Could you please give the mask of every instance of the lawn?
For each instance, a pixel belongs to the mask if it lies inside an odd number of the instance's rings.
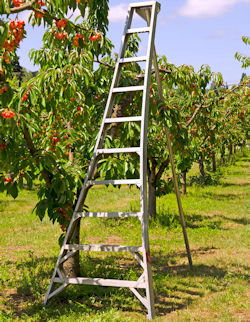
[[[202,187],[194,185],[188,187],[188,194],[182,198],[193,261],[193,270],[189,270],[182,233],[179,222],[175,194],[169,194],[158,199],[158,219],[150,223],[149,228],[156,307],[157,321],[249,321],[249,307],[248,270],[250,261],[249,252],[249,228],[248,224],[249,204],[250,162],[248,153],[237,155],[235,162],[228,166],[219,168],[220,178],[218,183]],[[81,321],[146,321],[145,309],[129,290],[108,287],[70,286],[51,301],[46,307],[42,305],[59,251],[58,240],[60,230],[58,225],[52,225],[47,218],[42,222],[31,212],[37,201],[36,190],[23,190],[17,200],[0,193],[0,321]],[[81,234],[82,243],[95,243],[141,245],[140,222],[135,219],[105,219],[95,218],[82,220]],[[141,269],[131,255],[112,253],[107,254],[90,252],[81,254],[82,274],[95,277],[135,279],[140,275]],[[127,187],[118,190],[114,188],[98,187],[90,191],[87,201],[90,210],[137,210],[139,206],[138,191]],[[191,174],[196,175],[195,167]]]

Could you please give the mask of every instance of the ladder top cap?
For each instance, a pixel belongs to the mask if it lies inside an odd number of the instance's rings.
[[[146,1],[144,2],[131,3],[130,2],[129,7],[140,8],[152,6],[156,4],[158,10],[160,10],[161,5],[160,4],[159,2],[155,1]]]

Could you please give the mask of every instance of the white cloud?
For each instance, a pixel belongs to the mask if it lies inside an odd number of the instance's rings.
[[[128,13],[128,7],[129,9],[128,3],[121,3],[121,4],[113,6],[110,6],[108,19],[109,19],[110,22],[119,22],[123,24],[124,24]],[[141,19],[139,15],[138,14],[134,14],[133,16],[133,20],[139,20]]]
[[[120,22],[124,21],[127,15],[128,9],[128,5],[126,4],[118,4],[120,5],[112,6],[110,8],[109,13],[109,17],[108,17],[110,22]]]
[[[187,0],[185,4],[181,7],[179,8],[178,13],[183,16],[186,16],[192,18],[198,18],[215,17],[223,14],[227,11],[231,9],[236,5],[245,3],[246,4],[250,4],[250,0]]]

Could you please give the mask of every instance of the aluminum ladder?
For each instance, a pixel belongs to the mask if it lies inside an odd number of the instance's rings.
[[[155,315],[154,308],[154,299],[152,277],[148,230],[147,191],[147,136],[150,82],[151,78],[152,59],[155,58],[154,41],[157,15],[160,10],[160,4],[155,1],[148,1],[130,4],[122,40],[120,51],[115,68],[112,82],[105,110],[93,154],[83,186],[66,234],[51,280],[45,299],[44,304],[70,284],[81,284],[118,287],[128,287],[148,310],[148,319],[152,319]],[[106,251],[119,252],[123,251],[131,253],[143,268],[143,272],[137,281],[82,277],[70,278],[63,277],[61,270],[62,264],[79,250],[86,251]],[[83,217],[110,217],[114,218],[123,217],[136,217],[141,221],[142,241],[142,246],[102,245],[89,245],[69,244],[76,226]],[[140,188],[140,212],[83,212],[82,208],[88,192],[89,187],[96,185],[109,185],[107,184],[119,185],[123,184],[136,185]],[[94,172],[97,166],[98,159],[101,155],[118,153],[138,153],[140,162],[140,175],[138,179],[108,180],[97,181],[93,179]],[[103,148],[104,139],[107,128],[111,124],[121,122],[139,122],[141,125],[140,142],[140,146],[136,147],[107,149]],[[141,116],[117,117],[111,117],[114,104],[115,96],[119,93],[125,93],[132,91],[142,91],[142,103]],[[119,87],[119,82],[122,66],[127,63],[133,62],[145,62],[145,69],[144,84],[141,86]],[[125,58],[125,53],[128,39],[130,35],[136,33],[148,33],[147,56]],[[147,23],[147,27],[139,28],[131,28],[133,15],[136,11]],[[137,289],[145,289],[146,296],[141,295]],[[63,284],[52,291],[52,290],[56,283]]]

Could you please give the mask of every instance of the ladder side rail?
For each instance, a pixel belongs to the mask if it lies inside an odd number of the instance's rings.
[[[163,101],[163,97],[161,80],[160,78],[159,69],[157,61],[156,51],[155,49],[155,45],[153,45],[153,63],[155,70],[155,75],[157,83],[157,86],[159,94],[160,99]],[[137,9],[136,10],[137,14],[145,20],[148,26],[150,25],[151,13],[149,10],[143,10],[139,8]],[[160,4],[158,4],[158,8],[160,9]]]
[[[163,96],[161,78],[160,80],[159,66],[158,68],[157,57],[155,48],[155,44],[153,44],[153,63],[155,71],[155,74],[157,85],[159,96],[162,101],[164,101]],[[148,26],[149,26],[151,17],[149,10],[144,10],[144,12],[140,10],[139,9],[137,13],[142,17],[142,18],[146,20]]]
[[[81,207],[84,202],[86,197],[86,193],[85,193],[88,181],[92,177],[96,163],[96,153],[97,149],[102,147],[104,139],[105,133],[104,134],[105,119],[111,115],[113,105],[114,101],[113,89],[119,81],[120,77],[121,67],[119,63],[119,57],[124,54],[127,42],[126,30],[130,27],[132,20],[134,10],[131,8],[129,8],[121,44],[120,53],[118,60],[115,67],[114,74],[107,102],[102,121],[95,146],[93,155],[82,187],[74,212],[80,211]]]
[[[142,234],[143,256],[143,260],[145,264],[144,270],[145,274],[146,290],[146,296],[149,302],[148,305],[148,318],[151,319],[155,316],[154,307],[154,300],[153,287],[151,266],[149,246],[148,227],[148,220],[147,197],[147,136],[148,124],[149,102],[149,90],[151,78],[152,59],[153,53],[153,48],[155,32],[156,24],[156,17],[157,13],[156,6],[155,2],[153,6],[152,4],[152,9],[150,25],[150,29],[147,52],[147,56],[148,56],[145,70],[144,87],[143,97],[142,104],[142,115],[144,116],[141,127],[141,132],[140,145],[142,150],[140,157],[140,176],[142,183],[140,191],[140,196],[141,212],[143,213],[142,222]]]
[[[122,40],[121,41],[119,53],[118,58],[118,64],[119,62],[119,58],[124,58],[125,51],[127,44],[128,38],[127,34],[127,30],[131,27],[132,20],[134,13],[134,8],[130,7],[129,6],[126,19],[125,26],[123,32]]]

